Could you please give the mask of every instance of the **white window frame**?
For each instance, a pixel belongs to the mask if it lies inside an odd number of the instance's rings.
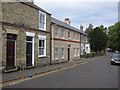
[[[88,41],[87,36],[86,38],[86,44]]]
[[[64,39],[64,30],[62,28],[61,33],[61,38]]]
[[[42,35],[38,35],[38,57],[45,57],[46,55],[46,36]],[[39,47],[40,49],[39,44],[39,40],[44,40],[44,55],[39,55]]]
[[[42,30],[46,31],[46,13],[45,13],[41,11],[39,11],[39,29]],[[45,18],[44,23],[44,29],[42,28],[40,28],[40,14],[44,15],[44,20]]]
[[[59,38],[59,30],[56,26],[55,31],[55,38]],[[57,29],[57,33],[56,31]],[[57,35],[57,36],[56,37],[56,35]]]
[[[77,41],[79,41],[79,33],[77,33]]]
[[[75,40],[75,32],[73,32],[73,40]]]
[[[69,35],[70,37],[69,32],[71,33],[72,32],[68,31],[68,39],[70,39],[70,38]]]
[[[54,57],[55,55],[55,60],[58,60],[58,54],[59,48],[57,47],[55,47],[55,53]],[[57,54],[57,59],[56,56],[56,49],[58,49]]]
[[[61,59],[64,59],[64,48],[62,46],[61,51]],[[63,53],[63,57],[62,54],[62,52]],[[63,52],[62,51],[63,48]]]
[[[77,56],[79,56],[79,48],[77,48]]]
[[[75,58],[76,56],[76,48],[73,48],[73,54]]]

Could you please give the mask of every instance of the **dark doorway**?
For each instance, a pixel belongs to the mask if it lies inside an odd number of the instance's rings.
[[[27,37],[26,48],[26,66],[32,66],[32,37]]]
[[[68,62],[70,59],[70,48],[68,48]]]

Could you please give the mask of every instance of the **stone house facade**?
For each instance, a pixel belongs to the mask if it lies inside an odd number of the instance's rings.
[[[51,18],[51,14],[45,11],[37,6],[33,3],[27,2],[3,2],[2,5],[2,45],[2,67],[4,67],[4,70],[5,72],[13,70],[28,68],[39,66],[49,65],[50,63],[50,30]]]
[[[75,28],[71,26],[70,27],[70,22],[68,18],[65,19],[65,22],[63,22],[54,18],[51,17],[51,52],[52,56],[51,54],[52,60],[51,58],[52,63],[60,63],[72,60],[78,60],[80,59],[81,51],[81,39],[84,39],[82,38],[84,37],[81,38],[81,35],[87,36],[87,34],[83,32],[79,29]]]

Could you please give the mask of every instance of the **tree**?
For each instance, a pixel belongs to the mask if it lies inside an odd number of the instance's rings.
[[[89,32],[93,30],[93,25],[91,24],[90,23],[88,28],[86,28],[85,33],[89,34]]]
[[[90,29],[89,30],[90,26],[86,29],[87,31],[86,30],[87,34],[88,32],[89,38],[91,49],[92,50],[96,52],[98,51],[105,50],[107,41],[107,35],[106,34],[107,28],[102,25],[97,27],[96,26],[93,30],[92,28]]]
[[[111,49],[120,51],[120,22],[118,22],[113,25],[109,26],[108,30],[109,30],[108,34],[108,38],[107,47],[109,48],[113,48]]]

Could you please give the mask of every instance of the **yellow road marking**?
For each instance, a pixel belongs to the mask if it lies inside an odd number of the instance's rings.
[[[52,71],[44,72],[40,74],[36,74],[32,75],[32,77],[31,78],[25,77],[20,78],[20,79],[8,81],[9,82],[4,82],[0,83],[0,87],[11,85],[13,85],[21,82],[27,80],[33,79],[34,78],[43,76],[49,74],[59,71],[63,70],[74,67],[80,65],[85,64],[94,60],[96,60],[96,58],[91,58],[93,59],[83,62],[82,62],[75,64],[64,67],[56,69]],[[101,57],[97,57],[97,59],[100,58],[98,59],[103,58],[103,56]]]

